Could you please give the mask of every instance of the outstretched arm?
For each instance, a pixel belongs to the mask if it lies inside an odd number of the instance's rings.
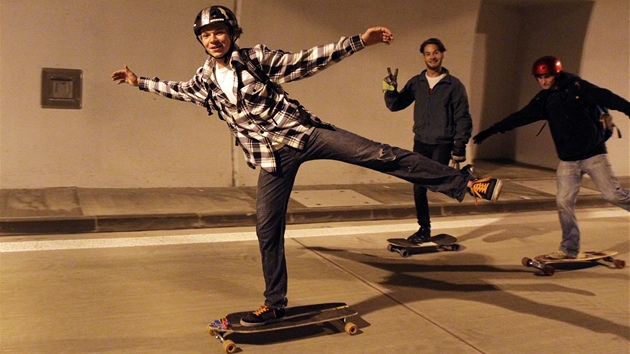
[[[382,43],[390,44],[393,40],[393,35],[389,29],[381,26],[367,29],[364,33],[355,35],[351,37],[342,37],[338,42],[314,47],[294,53],[280,50],[271,50],[262,44],[257,45],[248,50],[247,53],[254,65],[259,66],[273,83],[282,84],[302,79],[313,75],[363,49],[367,46]]]
[[[156,77],[153,78],[139,77],[125,65],[124,69],[116,71],[111,75],[112,80],[120,84],[125,83],[138,88],[143,91],[151,92],[168,98],[193,103],[200,106],[207,107],[207,102],[208,94],[207,83],[202,79],[203,73],[203,67],[199,68],[194,77],[190,80],[185,82],[179,81],[169,81],[161,80]]]
[[[493,135],[499,133],[503,133],[528,124],[545,119],[546,115],[545,113],[546,97],[545,90],[542,90],[524,107],[520,110],[511,114],[505,118],[491,126],[487,129],[480,132],[472,138],[475,144],[481,144],[484,140]]]
[[[583,91],[582,97],[590,104],[603,106],[607,108],[616,110],[624,113],[630,118],[630,102],[624,98],[614,93],[607,89],[599,87],[585,80],[581,80],[580,85],[582,93]]]
[[[133,86],[139,86],[139,81],[137,76],[129,69],[127,65],[125,65],[123,70],[119,70],[114,72],[111,76],[112,80],[118,82],[118,84],[126,83]]]

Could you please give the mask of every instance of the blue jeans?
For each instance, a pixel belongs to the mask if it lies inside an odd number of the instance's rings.
[[[284,307],[288,287],[286,262],[284,250],[284,236],[286,225],[286,212],[291,193],[298,170],[301,164],[307,161],[321,159],[335,160],[360,166],[388,174],[425,187],[429,190],[442,193],[461,202],[465,195],[470,176],[452,168],[413,152],[373,141],[336,127],[316,127],[313,132],[304,150],[300,151],[286,146],[278,151],[279,172],[273,174],[261,169],[258,179],[256,200],[257,218],[256,231],[262,258],[262,265],[265,282],[265,305],[272,307]]]
[[[559,250],[570,256],[576,256],[580,249],[580,234],[575,213],[575,206],[582,176],[587,173],[607,201],[624,209],[630,211],[630,191],[621,187],[613,173],[605,153],[584,160],[574,161],[560,161],[557,170],[557,191],[556,200],[562,232],[562,239]]]

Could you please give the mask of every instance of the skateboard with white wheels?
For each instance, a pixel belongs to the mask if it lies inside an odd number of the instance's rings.
[[[241,318],[251,313],[253,311],[238,312],[229,314],[225,317],[214,321],[207,326],[208,332],[222,342],[223,348],[227,354],[231,354],[236,351],[237,347],[235,342],[225,337],[232,333],[239,333],[246,334],[280,330],[324,323],[331,323],[339,321],[344,325],[344,331],[352,336],[357,333],[358,329],[357,325],[347,320],[350,317],[357,315],[357,312],[344,303],[325,303],[318,304],[285,308],[285,316],[277,321],[258,326],[245,326],[240,323]]]
[[[572,259],[551,259],[546,257],[546,255],[542,255],[532,258],[524,257],[522,260],[522,264],[527,267],[532,267],[542,271],[542,274],[549,276],[554,275],[556,268],[552,265],[565,264],[593,263],[594,262],[601,263],[602,261],[613,264],[614,268],[620,269],[625,268],[626,264],[624,260],[612,258],[618,254],[618,252],[612,251],[600,251],[598,252],[591,251],[583,253],[583,257]]]

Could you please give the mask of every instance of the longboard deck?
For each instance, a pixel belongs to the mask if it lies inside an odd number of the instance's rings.
[[[457,238],[447,234],[439,234],[432,237],[427,241],[419,244],[413,243],[404,238],[391,238],[387,240],[389,244],[387,248],[390,252],[397,252],[404,258],[408,257],[413,254],[421,253],[422,249],[433,251],[435,250],[440,251],[456,251],[460,250],[460,246],[457,242]]]
[[[215,330],[224,332],[247,333],[262,332],[296,327],[304,325],[315,324],[353,316],[358,313],[346,304],[341,303],[337,304],[325,304],[311,305],[289,308],[286,309],[285,315],[281,320],[260,326],[245,326],[240,323],[241,319],[252,311],[233,313],[226,316],[229,326],[227,329],[217,328]]]
[[[593,251],[583,252],[585,257],[581,258],[571,259],[551,259],[546,257],[546,255],[538,255],[535,259],[546,264],[563,263],[569,263],[586,262],[593,261],[601,259],[608,257],[613,257],[619,253],[615,251],[599,251],[597,252]]]
[[[558,267],[562,265],[566,266],[593,263],[601,263],[601,261],[612,263],[615,268],[620,269],[625,268],[626,264],[624,260],[612,258],[619,253],[618,252],[612,251],[591,251],[587,252],[584,252],[584,257],[573,259],[550,259],[543,255],[538,256],[533,259],[526,257],[522,258],[522,264],[527,267],[532,267],[541,270],[544,275],[550,276],[554,274],[557,266]]]
[[[232,341],[224,337],[231,333],[256,333],[293,328],[317,324],[339,320],[345,324],[344,331],[351,335],[357,334],[358,328],[354,323],[345,320],[349,317],[357,315],[356,311],[344,303],[324,303],[322,304],[310,305],[286,308],[285,316],[280,321],[258,326],[244,326],[240,324],[240,319],[252,311],[239,312],[228,314],[224,320],[216,320],[207,326],[208,331],[223,343],[223,348],[227,354],[236,352],[236,344]]]
[[[405,238],[391,238],[386,240],[391,244],[402,247],[410,248],[433,247],[449,245],[455,244],[457,242],[457,238],[453,236],[446,234],[439,234],[431,237],[428,241],[418,244],[409,241]]]

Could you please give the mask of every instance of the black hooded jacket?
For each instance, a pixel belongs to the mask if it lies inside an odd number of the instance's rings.
[[[547,120],[558,156],[562,161],[573,161],[586,159],[597,155],[606,153],[605,137],[601,132],[599,120],[600,115],[596,106],[604,107],[622,112],[630,117],[630,102],[606,89],[598,87],[574,74],[562,72],[558,77],[553,88],[546,90],[541,90],[525,107],[493,125],[492,129],[496,132],[505,132],[541,120]]]

